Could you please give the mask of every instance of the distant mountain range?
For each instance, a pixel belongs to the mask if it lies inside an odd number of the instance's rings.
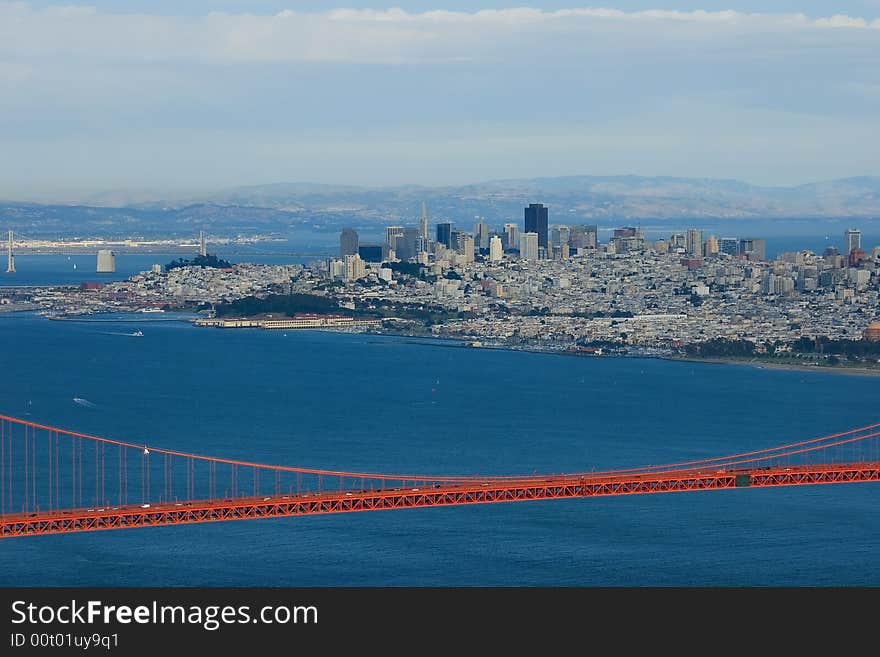
[[[454,187],[405,186],[386,188],[372,188],[304,183],[280,183],[236,188],[182,200],[156,200],[114,191],[90,198],[84,205],[46,205],[0,201],[0,230],[8,226],[34,235],[43,234],[191,234],[201,229],[227,233],[285,233],[304,226],[334,230],[343,225],[366,226],[415,222],[425,201],[431,222],[448,220],[469,228],[477,215],[491,224],[522,220],[522,207],[534,201],[550,206],[550,223],[594,223],[605,225],[639,221],[728,221],[782,218],[851,219],[867,220],[880,217],[880,177],[855,177],[788,187],[762,187],[735,180],[626,176],[570,176],[564,177],[500,180]],[[113,203],[125,198],[138,201],[114,207]]]

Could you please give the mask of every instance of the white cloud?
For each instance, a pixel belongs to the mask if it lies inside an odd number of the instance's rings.
[[[857,30],[880,35],[880,21],[841,15],[813,19],[801,14],[752,14],[733,11],[691,11],[651,10],[628,12],[614,9],[586,8],[551,11],[523,8],[461,12],[439,10],[413,14],[400,9],[374,10],[336,9],[315,14],[288,10],[272,15],[213,13],[196,17],[101,13],[92,8],[68,7],[33,8],[23,3],[0,2],[0,54],[13,57],[73,56],[126,61],[292,62],[310,61],[398,62],[456,60],[491,56],[495,52],[522,44],[521,38],[584,40],[583,47],[588,50],[593,40],[613,39],[619,49],[635,44],[696,41],[702,43],[709,39],[734,40],[756,33],[774,32],[793,39],[814,31]]]

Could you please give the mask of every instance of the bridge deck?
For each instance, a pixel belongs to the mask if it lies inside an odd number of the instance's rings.
[[[880,462],[854,463],[710,470],[678,470],[648,473],[593,476],[585,474],[514,479],[488,479],[471,482],[434,484],[428,487],[336,491],[330,492],[207,500],[172,503],[64,510],[0,516],[0,537],[28,536],[100,530],[306,515],[555,499],[758,487],[789,486],[880,481]]]

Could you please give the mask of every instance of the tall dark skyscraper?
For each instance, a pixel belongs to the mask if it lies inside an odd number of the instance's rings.
[[[345,228],[341,231],[340,238],[340,257],[343,258],[347,255],[353,255],[358,253],[359,241],[358,233],[353,228]]]
[[[533,203],[524,209],[525,226],[524,233],[538,233],[538,247],[548,248],[548,208],[539,203],[535,204]]]
[[[447,248],[451,248],[451,236],[453,229],[453,223],[438,223],[436,226],[436,242],[444,244]]]

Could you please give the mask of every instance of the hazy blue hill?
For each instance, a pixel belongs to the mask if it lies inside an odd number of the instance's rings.
[[[12,228],[32,237],[43,235],[193,235],[202,229],[218,233],[288,233],[302,227],[336,230],[343,225],[370,227],[416,222],[423,201],[427,203],[430,221],[452,221],[469,231],[476,215],[492,223],[522,220],[522,207],[531,202],[543,202],[551,208],[551,222],[593,222],[604,225],[637,221],[758,220],[786,218],[844,220],[880,219],[880,177],[855,177],[787,187],[761,187],[734,179],[628,176],[575,176],[497,180],[459,186],[427,187],[414,185],[378,188],[291,182],[236,188],[185,201],[162,199],[119,207],[84,205],[42,205],[31,203],[0,202],[0,229]]]

